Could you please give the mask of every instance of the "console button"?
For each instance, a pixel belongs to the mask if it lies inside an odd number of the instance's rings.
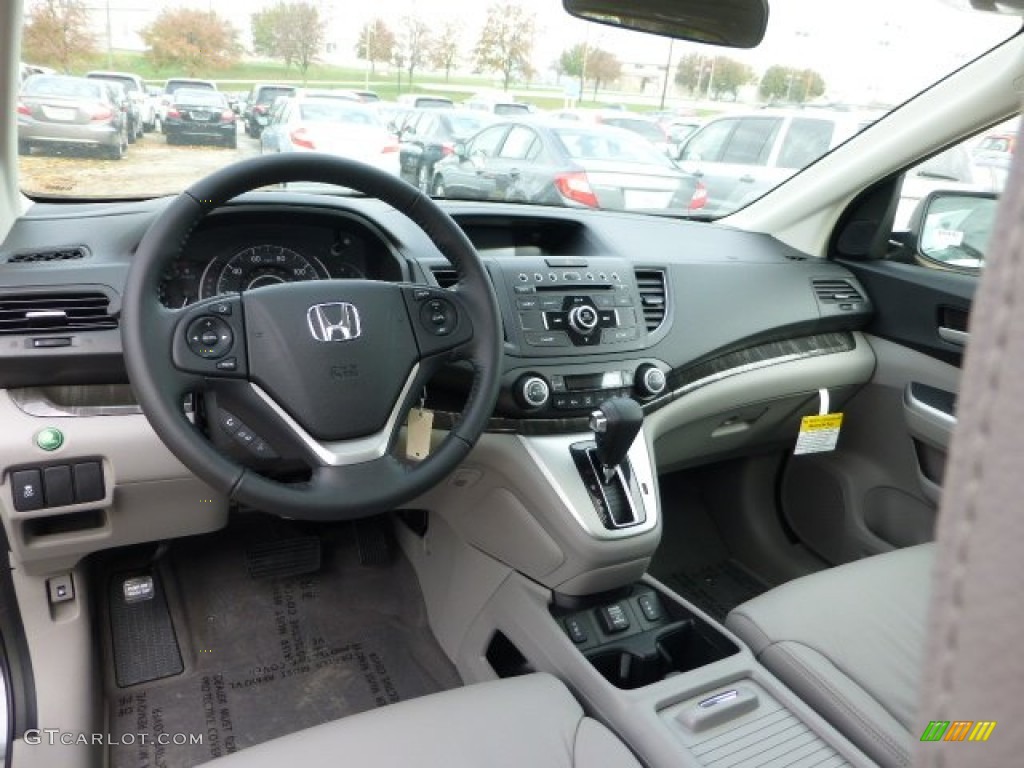
[[[598,615],[606,633],[613,634],[627,630],[630,626],[630,622],[627,614],[623,606],[619,603],[613,603],[613,604],[599,608]]]
[[[562,297],[541,297],[539,309],[547,311],[558,311],[562,309],[563,304]]]
[[[557,332],[537,333],[526,333],[525,336],[527,344],[538,347],[565,347],[570,346],[570,340],[565,332]]]
[[[579,618],[577,617],[571,617],[566,619],[564,623],[568,634],[573,643],[578,645],[587,642],[588,636]]]
[[[565,330],[568,326],[567,315],[563,312],[548,312],[544,314],[548,330]]]
[[[632,297],[627,293],[617,293],[614,298],[614,305],[617,307],[633,307],[635,302]]]
[[[102,500],[105,496],[105,490],[102,465],[97,461],[77,463],[73,467],[73,478],[76,502],[84,503]]]
[[[68,464],[48,467],[43,470],[43,484],[45,492],[46,503],[49,507],[70,505],[74,503],[71,468]]]
[[[662,617],[661,608],[657,598],[654,594],[648,593],[642,595],[637,599],[637,603],[643,615],[648,621],[653,622],[659,621]]]
[[[533,296],[534,297],[521,298],[517,299],[517,307],[521,310],[536,310],[540,308],[540,301],[539,297]]]
[[[527,331],[542,331],[551,326],[545,326],[545,320],[544,313],[537,311],[519,312],[520,325],[521,329]]]
[[[552,403],[555,408],[561,410],[565,410],[569,408],[569,396],[564,394],[557,394],[552,398]]]
[[[637,337],[637,332],[635,327],[629,328],[608,328],[603,331],[603,343],[621,343],[635,340]]]
[[[611,309],[609,310],[599,310],[599,326],[603,328],[608,327],[614,327],[618,325],[617,314],[616,310]]]
[[[612,308],[615,304],[613,296],[608,294],[594,295],[592,298],[594,305],[600,309]]]
[[[46,506],[43,493],[41,473],[38,469],[29,469],[11,472],[11,481],[14,507],[16,511],[31,511],[40,509]]]

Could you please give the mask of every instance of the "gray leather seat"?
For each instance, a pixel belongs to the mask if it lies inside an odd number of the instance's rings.
[[[579,705],[559,680],[544,673],[478,684],[401,703],[335,721],[257,745],[207,764],[216,768],[227,768],[372,766],[376,768],[465,768],[483,766],[490,768],[581,768],[588,765],[612,768],[641,768],[631,753],[603,724],[585,716]]]
[[[747,643],[759,661],[875,761],[884,766],[909,766],[916,735],[917,701],[926,640],[934,545],[928,544],[868,558],[789,582],[734,609],[727,618],[726,625]]]

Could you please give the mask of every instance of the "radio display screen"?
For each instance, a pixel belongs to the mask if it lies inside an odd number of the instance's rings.
[[[602,373],[579,375],[568,375],[564,377],[566,389],[570,391],[610,389],[623,387],[623,371],[611,371]]]

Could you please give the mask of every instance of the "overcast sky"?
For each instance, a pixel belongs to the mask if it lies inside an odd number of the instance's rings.
[[[966,10],[968,0],[770,0],[771,12],[767,37],[758,50],[734,51],[676,42],[673,62],[689,52],[724,53],[747,62],[760,72],[773,63],[818,69],[824,76],[831,94],[842,97],[850,93],[902,100],[1013,33],[1020,20]],[[377,0],[358,4],[348,0],[319,0],[319,4],[331,21],[329,37],[343,57],[351,56],[361,26],[372,17],[382,17],[396,28],[401,17],[414,13],[439,27],[446,21],[457,21],[464,30],[463,55],[470,53],[487,10],[487,0]],[[585,39],[617,54],[622,61],[663,65],[669,53],[668,40],[581,22],[566,15],[559,0],[520,0],[519,4],[538,14],[534,67],[545,72],[563,49]],[[247,35],[249,15],[276,0],[86,0],[102,28],[108,1],[115,40],[123,40],[130,31],[144,25],[164,7],[185,6],[212,9],[232,20]]]

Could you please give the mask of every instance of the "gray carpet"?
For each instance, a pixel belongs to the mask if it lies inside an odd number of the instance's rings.
[[[255,579],[248,571],[246,552],[275,538],[310,534],[292,532],[278,522],[228,530],[220,535],[176,543],[168,556],[170,567],[163,569],[174,628],[185,664],[184,673],[124,688],[118,687],[109,663],[106,682],[112,740],[136,742],[111,747],[111,768],[163,767],[185,768],[269,739],[341,717],[460,685],[459,677],[429,631],[423,602],[412,568],[401,555],[388,567],[361,566],[350,527],[333,527],[324,538],[323,565],[318,572],[303,576]],[[201,737],[202,744],[160,745],[157,741],[175,740],[175,734]]]

